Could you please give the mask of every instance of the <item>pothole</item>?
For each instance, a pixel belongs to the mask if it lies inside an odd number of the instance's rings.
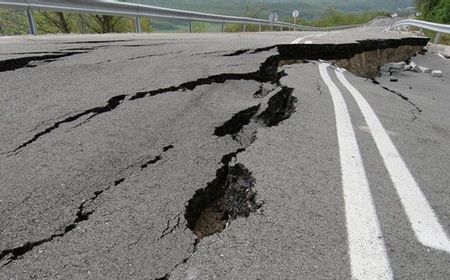
[[[295,103],[299,100],[292,94],[294,89],[287,87],[282,87],[281,90],[271,97],[268,102],[268,106],[266,110],[260,114],[257,118],[263,121],[267,127],[277,126],[281,122],[289,118],[294,111],[295,113]]]
[[[194,195],[188,202],[186,207],[185,218],[187,222],[187,227],[200,239],[223,231],[228,223],[238,217],[247,217],[252,213],[256,212],[262,205],[256,201],[255,181],[250,172],[244,165],[240,164],[230,165],[228,163],[216,171],[216,178],[207,185],[207,187],[196,191]],[[223,158],[232,159],[228,155]]]
[[[230,119],[220,126],[215,129],[214,135],[221,137],[226,136],[224,135],[230,134],[233,138],[240,131],[241,131],[244,126],[250,123],[252,117],[256,114],[260,107],[260,103],[258,105],[245,109],[237,113]]]
[[[220,137],[230,135],[244,146],[235,152],[224,156],[221,161],[223,166],[216,171],[216,178],[207,184],[206,188],[197,190],[194,195],[187,203],[185,215],[187,226],[199,239],[223,231],[228,223],[238,217],[247,217],[258,210],[262,204],[256,201],[255,180],[249,170],[243,165],[239,163],[234,164],[236,155],[242,152],[254,142],[257,129],[263,127],[272,127],[289,118],[295,110],[297,99],[293,94],[293,88],[282,87],[268,99],[267,106],[263,112],[256,115],[262,104],[250,107],[237,113],[222,125],[216,128],[214,134]],[[243,142],[244,138],[249,140]]]

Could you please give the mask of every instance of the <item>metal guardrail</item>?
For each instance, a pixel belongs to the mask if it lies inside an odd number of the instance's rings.
[[[402,26],[413,26],[437,32],[435,39],[435,44],[438,44],[442,33],[449,34],[450,34],[450,25],[436,23],[418,20],[410,19],[404,19],[406,20],[401,20],[397,22],[390,26],[390,30],[396,29]]]
[[[140,17],[150,17],[166,19],[187,20],[190,24],[190,31],[192,31],[192,22],[195,21],[205,22],[222,23],[222,30],[224,30],[224,24],[231,23],[244,24],[244,32],[247,24],[258,25],[261,32],[261,26],[267,26],[285,28],[292,30],[323,31],[347,29],[362,26],[361,24],[353,25],[330,27],[324,28],[304,26],[283,22],[252,18],[221,15],[197,12],[166,8],[140,4],[114,1],[108,0],[14,0],[0,0],[0,7],[23,9],[27,11],[27,17],[29,22],[30,34],[37,34],[36,25],[33,19],[32,10],[43,10],[78,13],[87,13],[107,15],[136,17],[136,31],[140,33]]]

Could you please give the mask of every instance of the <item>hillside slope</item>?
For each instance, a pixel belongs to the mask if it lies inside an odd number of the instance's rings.
[[[294,9],[298,9],[301,13],[301,17],[310,18],[319,16],[328,8],[335,8],[340,11],[355,12],[369,10],[375,10],[392,11],[398,8],[404,8],[412,5],[412,0],[248,0],[170,0],[129,0],[126,2],[138,2],[166,7],[217,13],[232,15],[244,15],[247,10],[252,14],[259,12],[259,16],[266,16],[269,10],[273,10],[278,12],[282,17],[289,16]]]

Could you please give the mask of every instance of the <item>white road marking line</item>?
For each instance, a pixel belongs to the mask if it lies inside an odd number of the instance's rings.
[[[392,141],[373,110],[369,104],[360,93],[357,89],[352,86],[340,71],[336,71],[338,79],[349,91],[357,103],[371,131],[373,139],[374,139],[397,192],[417,238],[424,245],[436,249],[445,251],[450,253],[450,241],[429,203],[416,182]]]
[[[305,36],[297,39],[290,43],[293,44],[298,44],[303,40],[307,38],[314,37],[314,38],[318,38],[328,34],[333,34],[341,32],[339,31],[331,31],[333,32],[328,32],[316,33]],[[305,43],[306,45],[306,42]]]
[[[304,45],[305,44],[312,44],[312,41],[305,41]]]
[[[319,63],[319,70],[323,80],[327,85],[331,94],[335,110],[337,131],[339,147],[346,218],[350,256],[352,280],[391,280],[393,277],[379,224],[368,181],[348,109],[344,99],[340,91],[331,79],[327,70],[329,64]]]
[[[297,39],[290,43],[293,44],[298,44],[303,40],[307,38],[316,36],[319,34],[314,33],[316,34],[311,34]]]

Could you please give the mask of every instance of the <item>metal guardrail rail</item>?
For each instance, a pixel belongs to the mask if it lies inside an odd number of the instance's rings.
[[[197,12],[166,8],[140,4],[107,0],[0,0],[0,7],[20,9],[26,10],[30,29],[30,34],[37,34],[36,25],[33,19],[32,10],[43,10],[78,13],[87,13],[107,15],[136,17],[136,31],[141,32],[140,21],[140,17],[150,17],[166,19],[187,20],[190,24],[190,31],[192,31],[192,22],[194,21],[218,23],[222,23],[222,30],[225,23],[232,23],[244,24],[244,32],[247,25],[259,25],[259,30],[261,30],[261,26],[267,26],[285,28],[293,30],[323,31],[347,29],[362,26],[362,24],[331,27],[324,28],[304,26],[283,22],[252,18],[221,15]]]
[[[441,36],[442,33],[449,34],[450,34],[450,25],[436,23],[418,20],[410,19],[404,19],[406,20],[401,20],[397,22],[390,26],[390,30],[393,30],[398,28],[402,26],[413,26],[437,32],[435,39],[435,44],[438,44],[440,40]]]

